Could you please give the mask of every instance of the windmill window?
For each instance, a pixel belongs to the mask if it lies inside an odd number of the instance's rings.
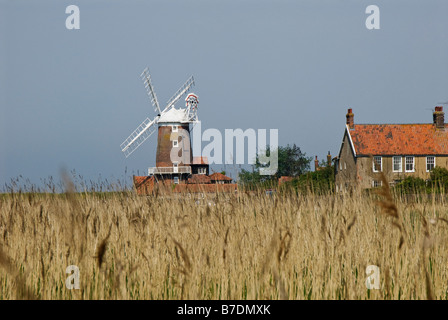
[[[173,140],[173,147],[178,147],[178,140]]]
[[[172,132],[178,132],[178,126],[172,126]]]

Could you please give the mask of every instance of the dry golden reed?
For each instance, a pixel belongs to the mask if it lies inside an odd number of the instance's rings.
[[[445,195],[434,197],[424,195],[411,199],[396,195],[385,182],[377,195],[359,192],[319,195],[284,193],[269,195],[259,192],[232,195],[182,196],[170,197],[160,194],[154,197],[138,196],[131,192],[101,193],[75,193],[68,181],[65,194],[29,194],[11,193],[0,197],[0,299],[448,299],[448,215]],[[366,268],[369,264],[380,267],[380,289],[366,289]],[[66,289],[66,268],[70,265],[78,265],[80,273],[80,289]]]

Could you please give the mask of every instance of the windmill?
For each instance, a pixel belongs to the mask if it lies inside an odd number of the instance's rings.
[[[127,158],[145,141],[157,130],[158,134],[156,161],[156,167],[149,168],[148,175],[156,175],[163,178],[168,176],[175,181],[185,175],[191,174],[191,168],[189,165],[192,159],[190,136],[190,125],[199,122],[197,115],[198,96],[193,93],[188,94],[185,100],[186,102],[185,108],[176,109],[175,105],[190,89],[194,84],[194,79],[192,75],[168,101],[164,109],[161,109],[151,81],[151,77],[148,68],[145,68],[140,76],[144,83],[147,93],[150,98],[155,111],[157,115],[152,119],[146,118],[120,146],[122,151]],[[173,148],[177,155],[181,154],[181,161],[172,161],[171,153]]]

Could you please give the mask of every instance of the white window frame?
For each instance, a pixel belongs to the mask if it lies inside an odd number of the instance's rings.
[[[406,156],[405,159],[405,172],[415,172],[415,157],[413,156]],[[407,167],[407,159],[412,159],[412,170],[408,170]]]
[[[172,128],[172,132],[178,132],[178,126],[174,126],[173,124]]]
[[[431,170],[435,168],[436,164],[436,157],[434,156],[427,156],[426,159],[426,172],[430,172]],[[430,170],[428,170],[428,158],[433,158],[433,168]]]
[[[372,168],[373,172],[381,172],[382,170],[382,156],[375,156],[373,157]],[[380,166],[379,170],[376,170],[375,166],[376,160],[375,162],[375,158],[379,158],[380,159],[379,168]]]
[[[381,187],[382,185],[382,181],[380,180],[372,180],[372,187],[376,188],[377,187]]]
[[[178,141],[176,138],[175,140],[171,140],[173,141],[172,144],[173,147],[178,147]]]
[[[402,157],[400,156],[393,156],[392,159],[392,164],[393,172],[402,172]],[[395,159],[398,159],[399,157],[399,169],[397,170],[395,170]]]

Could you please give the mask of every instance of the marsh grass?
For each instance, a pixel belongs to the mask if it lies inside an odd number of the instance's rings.
[[[261,190],[233,195],[209,195],[204,198],[155,196],[151,197],[138,196],[131,192],[76,192],[66,180],[64,194],[11,192],[0,197],[0,299],[448,299],[448,213],[445,208],[446,196],[410,200],[393,192],[385,182],[377,194],[353,193],[298,195],[282,191],[267,197]],[[65,268],[74,264],[80,268],[80,290],[67,290]],[[379,265],[381,290],[366,290],[367,265]]]

